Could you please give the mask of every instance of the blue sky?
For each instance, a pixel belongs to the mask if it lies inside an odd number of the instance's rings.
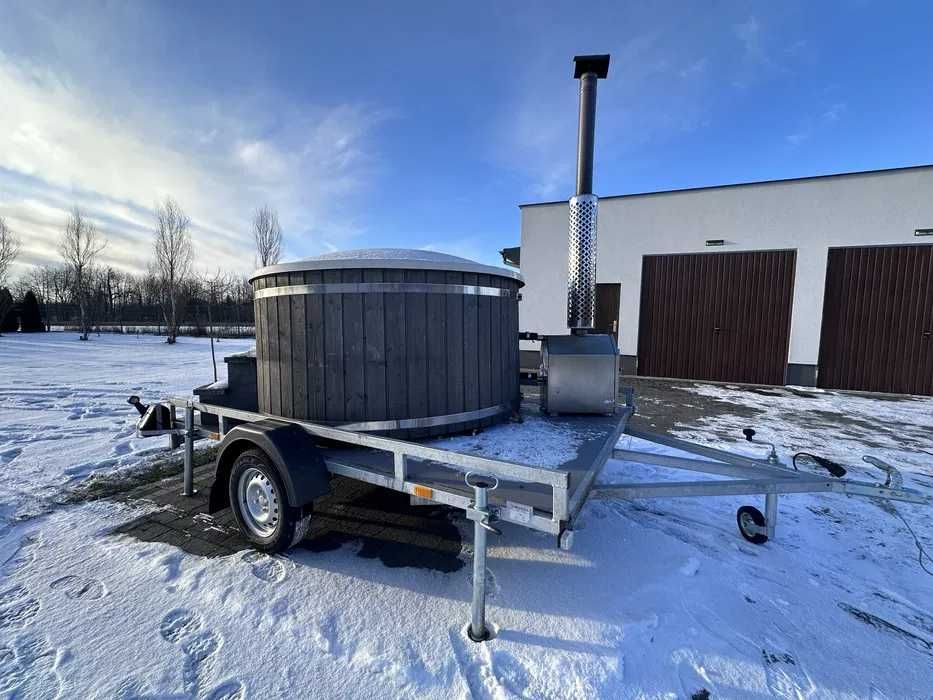
[[[612,53],[609,80],[600,83],[595,190],[604,195],[933,163],[933,54],[928,47],[933,8],[930,3],[851,2],[549,3],[250,3],[170,2],[48,3],[4,2],[0,27],[0,212],[26,244],[19,268],[56,259],[55,243],[67,210],[78,203],[110,238],[105,262],[138,272],[147,265],[154,203],[172,194],[192,216],[199,268],[252,269],[253,257],[248,228],[251,211],[265,202],[279,209],[289,258],[339,248],[378,246],[428,247],[495,263],[498,248],[519,242],[519,202],[566,199],[573,191],[576,95],[570,60],[575,53]]]

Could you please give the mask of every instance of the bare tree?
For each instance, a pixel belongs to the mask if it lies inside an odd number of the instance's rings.
[[[13,300],[9,290],[5,289],[7,285],[7,274],[10,267],[20,250],[20,241],[8,226],[4,218],[0,216],[0,325],[13,305]]]
[[[9,227],[3,217],[0,217],[0,287],[5,286],[7,281],[6,277],[10,266],[20,251],[20,242],[18,238]]]
[[[37,266],[32,269],[30,276],[31,287],[36,291],[40,303],[44,308],[44,312],[43,317],[46,321],[46,330],[51,331],[50,305],[55,299],[53,298],[57,284],[57,278],[63,274],[62,272],[51,265],[46,264],[41,266]]]
[[[256,210],[253,219],[253,235],[257,251],[259,266],[263,267],[276,264],[279,260],[281,255],[282,234],[277,214],[270,206],[266,205]]]
[[[177,202],[170,197],[166,197],[162,204],[157,206],[157,219],[155,231],[153,273],[158,283],[160,303],[166,326],[167,343],[174,344],[178,334],[179,321],[186,299],[193,255],[193,250],[190,232],[190,220]]]
[[[59,247],[60,253],[70,271],[73,285],[73,294],[79,307],[81,340],[87,340],[90,329],[90,321],[88,312],[89,292],[93,268],[100,253],[108,243],[100,235],[95,225],[83,215],[76,205],[66,221]]]

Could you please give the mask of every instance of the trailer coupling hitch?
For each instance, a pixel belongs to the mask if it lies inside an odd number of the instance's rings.
[[[742,432],[748,442],[761,445],[767,446],[770,448],[770,452],[767,458],[768,463],[774,465],[779,465],[781,464],[777,454],[776,448],[774,444],[760,439],[755,439],[756,431],[751,428],[745,428]]]
[[[142,403],[139,396],[131,395],[127,400],[128,404],[134,406],[140,415],[136,427],[138,436],[145,437],[168,434],[175,432],[171,410],[168,406],[158,403],[147,405]]]
[[[139,412],[140,416],[144,416],[146,412],[149,407],[141,402],[140,397],[136,395],[132,395],[127,399],[127,403],[135,407],[138,412]]]
[[[903,478],[901,472],[893,466],[875,457],[868,455],[862,457],[863,461],[872,465],[886,473],[886,480],[884,484],[885,488],[900,489],[903,487]]]

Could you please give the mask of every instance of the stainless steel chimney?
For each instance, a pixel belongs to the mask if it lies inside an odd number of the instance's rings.
[[[577,150],[576,193],[569,201],[567,326],[575,333],[582,333],[593,328],[595,323],[598,198],[592,193],[597,80],[607,78],[610,55],[574,56],[574,77],[580,81],[579,115]]]

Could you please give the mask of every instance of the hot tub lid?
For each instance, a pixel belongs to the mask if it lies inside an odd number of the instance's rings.
[[[429,250],[390,248],[369,248],[332,252],[300,260],[282,263],[257,269],[250,277],[250,282],[265,275],[312,270],[355,269],[365,268],[442,270],[493,275],[513,279],[523,283],[523,278],[518,272],[504,268],[477,263],[468,259],[444,253]]]

